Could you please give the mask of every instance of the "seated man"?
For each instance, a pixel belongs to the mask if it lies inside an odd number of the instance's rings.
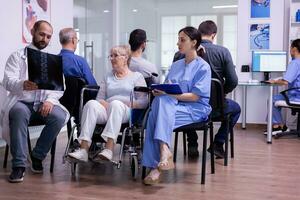
[[[292,59],[293,59],[289,64],[286,72],[282,79],[276,80],[270,80],[267,82],[274,83],[284,85],[288,85],[288,88],[291,88],[300,87],[300,39],[296,39],[291,43],[290,52]],[[283,122],[281,114],[281,108],[275,106],[275,102],[277,101],[284,100],[284,99],[283,95],[279,94],[273,96],[273,111],[272,122],[273,126],[272,130],[272,134],[276,134],[282,131],[286,131],[287,129],[286,125]],[[289,91],[288,95],[290,100],[300,102],[300,91],[298,90],[291,90],[293,91]]]
[[[147,60],[142,57],[142,55],[146,47],[147,37],[146,38],[146,33],[144,30],[140,29],[135,29],[130,33],[129,42],[131,49],[131,56],[130,67],[129,65],[130,70],[140,72],[144,77],[145,78],[151,77],[152,75],[152,83],[159,83],[159,79],[158,77],[154,77],[153,78],[152,73],[158,74],[158,72],[156,66]]]
[[[7,61],[4,72],[3,85],[6,90],[10,92],[8,96],[1,112],[0,127],[2,129],[3,137],[10,145],[12,160],[12,171],[8,179],[11,183],[22,182],[27,162],[27,127],[31,118],[37,118],[45,121],[45,125],[37,142],[35,147],[32,151],[30,156],[32,161],[31,170],[35,173],[43,173],[43,168],[42,161],[43,161],[51,147],[53,142],[62,128],[69,118],[69,112],[58,102],[59,98],[63,95],[63,91],[39,90],[37,84],[28,80],[28,70],[26,54],[26,49],[29,48],[40,50],[44,49],[49,44],[53,31],[52,26],[46,21],[40,21],[36,22],[31,31],[32,37],[32,43],[24,49],[22,49],[11,54]]]
[[[72,28],[65,28],[59,31],[59,39],[62,46],[62,49],[59,55],[61,55],[63,60],[63,71],[65,76],[72,76],[76,77],[83,78],[88,85],[97,85],[97,83],[86,60],[82,57],[74,54],[76,50],[78,41],[75,30]]]

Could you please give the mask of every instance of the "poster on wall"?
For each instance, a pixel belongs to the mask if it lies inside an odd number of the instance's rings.
[[[45,20],[49,22],[50,22],[50,0],[22,0],[22,41],[25,43],[30,43],[31,41],[31,34],[30,30],[31,30],[35,22],[39,20]]]
[[[249,33],[250,31],[250,50],[255,50],[262,49],[266,50],[270,48],[270,24],[252,24],[251,23]]]
[[[272,0],[251,0],[251,18],[269,18],[270,16],[270,1]]]

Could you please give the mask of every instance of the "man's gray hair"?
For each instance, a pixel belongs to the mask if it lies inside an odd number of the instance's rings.
[[[64,45],[70,42],[72,38],[76,36],[76,33],[74,29],[72,28],[65,28],[61,30],[60,29],[59,35],[59,39],[61,44]]]

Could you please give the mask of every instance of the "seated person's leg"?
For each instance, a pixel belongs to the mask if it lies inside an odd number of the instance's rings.
[[[228,125],[224,122],[222,122],[220,127],[216,135],[215,134],[214,145],[215,150],[214,148],[215,155],[219,157],[224,158],[224,151],[223,146],[225,142],[225,139],[231,129],[233,129],[233,128],[237,122],[240,115],[241,111],[240,107],[238,103],[230,99],[226,99],[225,115],[226,114],[231,113],[229,124],[229,127],[226,126]]]
[[[36,145],[31,154],[32,164],[32,171],[36,173],[41,173],[43,170],[42,162],[45,158],[51,147],[55,139],[63,126],[67,116],[64,110],[60,107],[56,105],[54,105],[51,112],[44,118],[45,122],[45,126],[42,131],[40,136],[37,141]],[[35,113],[39,115],[41,114],[37,113]]]
[[[113,156],[113,152],[114,144],[116,143],[118,135],[119,135],[122,123],[126,123],[129,121],[130,113],[130,108],[122,102],[117,100],[113,100],[109,105],[108,112],[108,117],[105,128],[104,129],[101,135],[106,142],[105,149],[101,152],[99,153],[99,157],[102,159],[107,160],[111,160]]]
[[[197,132],[195,131],[191,131],[186,133],[187,134],[188,148],[188,155],[190,158],[194,158],[199,156],[198,145],[198,141],[197,143],[198,137]]]
[[[284,125],[281,114],[281,107],[276,107],[275,104],[276,101],[280,101],[285,100],[283,96],[284,95],[278,94],[273,96],[273,105],[272,114],[273,112],[272,118],[272,122],[273,126],[272,130],[272,134],[277,134],[275,133],[281,132]]]
[[[12,157],[12,172],[9,178],[9,182],[22,182],[24,174],[27,161],[27,148],[28,150],[27,141],[27,129],[30,117],[33,110],[32,111],[33,104],[28,104],[21,102],[17,102],[11,109],[9,113],[10,140],[10,149]]]
[[[83,109],[81,121],[81,131],[80,135],[78,139],[80,140],[80,149],[79,149],[74,152],[68,154],[69,156],[78,160],[81,161],[87,162],[88,160],[88,152],[90,145],[92,141],[91,139],[93,135],[93,133],[97,123],[102,124],[106,122],[107,120],[107,112],[104,106],[99,102],[95,100],[91,100],[86,103],[86,104]]]

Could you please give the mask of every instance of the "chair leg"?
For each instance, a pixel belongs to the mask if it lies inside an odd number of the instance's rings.
[[[176,162],[177,152],[178,138],[178,132],[175,132],[175,138],[174,147],[173,162]]]
[[[225,136],[225,149],[224,162],[224,166],[227,166],[228,164],[228,142],[229,138],[228,140],[229,136],[228,138],[229,130],[229,120],[228,119],[226,120],[227,126],[228,128],[226,132],[227,134]]]
[[[6,144],[4,157],[3,168],[6,168],[7,166],[8,154],[9,150],[9,146],[10,145]]]
[[[69,139],[72,132],[71,119],[69,119],[67,123],[67,129],[68,139]]]
[[[50,173],[53,173],[55,158],[56,144],[56,139],[55,139],[52,144],[51,151],[51,158],[50,169]]]
[[[207,130],[208,132],[207,128],[208,129],[206,126],[204,130],[203,141],[203,148],[202,163],[201,181],[201,184],[205,184],[206,166],[206,157],[207,141]]]
[[[31,146],[31,142],[30,137],[29,130],[27,127],[27,140],[28,148],[29,156],[31,154],[32,150]]]
[[[211,156],[211,173],[214,174],[215,172],[215,160],[214,151],[213,136],[214,135],[213,130],[213,124],[211,121],[209,125],[210,127],[210,140]]]
[[[230,130],[230,139],[231,153],[231,158],[234,158],[234,133],[232,127]]]
[[[183,148],[184,156],[186,156],[186,132],[183,132]]]
[[[144,165],[142,168],[142,181],[146,176],[146,167]]]

